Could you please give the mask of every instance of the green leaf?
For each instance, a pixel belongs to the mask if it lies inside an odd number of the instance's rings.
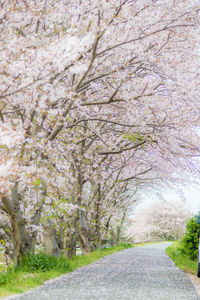
[[[39,187],[41,184],[41,179],[38,178],[32,183],[36,186],[34,187]]]

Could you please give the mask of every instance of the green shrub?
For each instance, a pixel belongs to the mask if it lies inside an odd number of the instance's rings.
[[[180,243],[179,248],[180,251],[184,254],[191,258],[193,260],[197,259],[198,255],[198,236],[200,232],[200,226],[197,222],[197,217],[195,217],[188,220],[186,227],[186,232],[183,238]]]
[[[20,264],[19,266],[20,270],[27,272],[32,272],[43,271],[43,272],[52,270],[56,270],[64,272],[70,271],[70,265],[67,261],[65,257],[59,256],[61,257],[49,256],[42,252],[41,252],[37,254],[32,254],[26,255],[21,258]]]
[[[125,248],[125,249],[133,247],[133,244],[126,242],[121,242],[119,245]]]

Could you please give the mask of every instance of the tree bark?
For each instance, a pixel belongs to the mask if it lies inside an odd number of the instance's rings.
[[[126,213],[127,209],[124,209],[124,210],[120,224],[121,225],[117,227],[116,241],[118,245],[119,244],[121,237],[121,233],[124,222],[126,217]]]
[[[65,256],[69,259],[75,256],[76,256],[77,237],[77,228],[78,218],[77,216],[73,216],[71,219],[71,223],[69,220],[68,225],[69,226],[68,228],[66,233],[65,231],[65,248],[64,252]],[[67,232],[67,237],[66,238],[66,234]]]
[[[76,256],[76,232],[70,232],[66,242],[65,255],[68,259],[70,259],[75,256]]]
[[[83,212],[79,209],[78,215],[79,213],[79,219],[77,235],[77,239],[79,243],[82,253],[85,255],[89,254],[89,253],[95,249],[95,246],[93,242],[92,241],[89,229],[85,222],[84,217],[84,216]]]
[[[47,255],[54,256],[58,256],[60,255],[62,250],[59,246],[59,238],[57,235],[55,227],[52,221],[50,220],[48,220],[48,225],[46,226],[45,227],[44,241],[45,247],[45,252]]]
[[[96,247],[95,247],[94,243],[90,240],[88,233],[88,232],[84,227],[80,227],[82,228],[79,228],[78,233],[78,241],[83,255],[87,255],[93,251],[94,251]]]
[[[100,216],[101,200],[101,186],[99,182],[97,185],[97,196],[96,207],[95,224],[95,236],[96,248],[99,248],[101,244],[101,240],[100,223]]]
[[[114,233],[113,229],[110,230],[111,238],[110,242],[111,246],[115,247],[113,246],[117,246],[117,238],[115,232]]]
[[[12,189],[11,198],[4,197],[2,198],[2,202],[7,213],[12,229],[13,236],[14,242],[14,251],[13,258],[14,256],[15,265],[19,265],[20,261],[20,257],[26,254],[28,254],[34,251],[33,246],[33,239],[27,231],[26,228],[25,219],[24,221],[20,207],[20,200],[18,192],[18,184],[16,183]]]

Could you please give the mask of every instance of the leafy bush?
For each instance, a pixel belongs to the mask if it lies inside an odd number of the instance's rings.
[[[49,256],[42,252],[41,252],[37,254],[30,254],[22,257],[19,266],[20,270],[27,272],[31,272],[44,271],[42,272],[53,270],[58,270],[64,272],[70,271],[70,265],[67,261],[65,257],[59,257]]]
[[[125,248],[125,249],[133,247],[133,244],[131,243],[125,242],[121,242],[119,245]]]
[[[199,215],[192,218],[188,220],[186,227],[186,232],[183,238],[180,243],[179,248],[179,249],[183,254],[187,255],[193,260],[197,259],[198,255],[198,238],[200,231],[200,224],[197,223],[197,222]]]

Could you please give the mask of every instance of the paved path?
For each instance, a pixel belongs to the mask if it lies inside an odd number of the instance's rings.
[[[92,264],[56,279],[49,281],[44,285],[36,289],[21,296],[10,297],[9,299],[32,300],[110,300],[130,300],[134,299],[141,300],[146,300],[150,299],[157,300],[183,300],[200,299],[197,295],[195,290],[188,276],[184,273],[175,267],[173,263],[165,253],[165,249],[170,243],[161,243],[147,246],[127,249],[104,258]]]

